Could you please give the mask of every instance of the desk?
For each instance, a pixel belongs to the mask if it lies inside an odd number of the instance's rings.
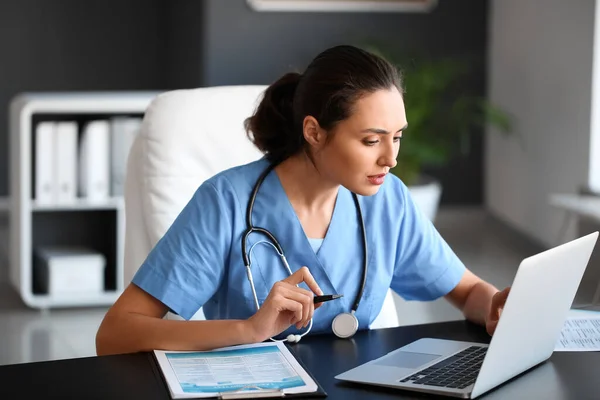
[[[565,211],[565,216],[557,238],[557,246],[565,242],[565,235],[572,221],[576,221],[579,218],[586,218],[596,222],[600,223],[600,196],[595,195],[565,194],[552,194],[549,199],[549,204],[554,207],[561,209]],[[600,300],[600,279],[595,290],[590,304],[580,306],[583,307],[595,306],[599,304]]]
[[[598,196],[571,194],[555,194],[550,196],[549,200],[549,204],[555,207],[563,209],[576,215],[583,216],[594,220],[600,222],[600,197]]]
[[[168,392],[150,352],[124,355],[96,357],[0,366],[0,399],[4,400],[25,398],[46,399],[62,398],[67,399],[170,399]],[[375,358],[422,337],[433,337],[482,342],[489,342],[489,338],[484,329],[464,321],[450,322],[358,332],[352,340],[338,339],[332,336],[315,336],[303,338],[301,342],[290,347],[328,393],[328,399],[352,400],[357,399],[416,399],[433,398],[433,396],[375,387],[338,382],[333,377],[339,373]],[[481,397],[485,399],[543,399],[547,400],[564,399],[597,399],[600,392],[600,352],[589,353],[556,353],[547,361],[522,376],[507,383]]]

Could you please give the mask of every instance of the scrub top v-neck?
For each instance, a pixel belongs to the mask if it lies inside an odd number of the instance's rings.
[[[226,170],[203,182],[168,230],[152,250],[131,282],[162,302],[173,312],[188,320],[202,307],[207,319],[247,319],[257,311],[241,254],[241,239],[246,226],[245,215],[249,197],[256,180],[269,164],[265,158]],[[390,174],[375,196],[359,197],[367,235],[368,251],[368,274],[364,292],[356,316],[359,321],[359,329],[367,329],[379,314],[387,291],[391,288],[406,300],[433,300],[450,292],[462,277],[465,267],[434,227],[414,203],[407,188],[401,180]],[[340,186],[329,227],[324,238],[315,239],[307,237],[275,171],[271,171],[264,181],[256,197],[252,217],[253,225],[268,229],[279,241],[293,272],[306,265],[324,293],[340,293],[345,297],[324,304],[314,313],[312,333],[331,332],[331,322],[340,312],[349,312],[361,282],[363,263],[362,235],[352,193]],[[253,249],[250,255],[257,297],[262,305],[274,283],[287,277],[287,272],[275,250],[262,235],[253,233],[248,238],[247,249]],[[300,332],[292,326],[285,334]]]

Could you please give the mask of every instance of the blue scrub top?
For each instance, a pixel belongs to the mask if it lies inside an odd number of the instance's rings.
[[[263,159],[230,169],[216,175],[203,183],[150,253],[133,278],[133,283],[164,303],[171,311],[188,320],[202,307],[207,319],[247,319],[257,311],[241,253],[241,240],[246,227],[245,216],[249,197],[257,179],[268,165],[267,159]],[[462,277],[465,267],[427,218],[415,206],[404,183],[390,173],[378,192],[374,196],[359,197],[366,229],[368,246],[368,271],[365,289],[356,315],[359,321],[359,329],[367,329],[379,314],[389,287],[405,299],[426,301],[437,299],[452,290]],[[363,270],[362,234],[355,205],[350,190],[340,187],[330,225],[323,242],[312,242],[307,238],[275,172],[271,171],[262,184],[255,200],[252,217],[253,225],[267,229],[278,239],[293,272],[306,265],[325,294],[336,293],[345,295],[340,299],[325,303],[314,313],[312,333],[331,332],[332,319],[340,313],[350,311],[361,281]],[[266,243],[258,243],[251,252],[251,268],[259,302],[263,303],[274,283],[287,277],[287,272],[274,248]],[[267,240],[262,234],[254,233],[249,236],[247,247],[248,252],[255,243]],[[302,332],[291,326],[284,334]]]

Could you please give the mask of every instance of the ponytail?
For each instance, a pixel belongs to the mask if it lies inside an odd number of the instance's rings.
[[[246,119],[244,124],[248,136],[260,151],[266,154],[267,159],[273,163],[277,163],[294,154],[302,148],[303,142],[302,132],[297,127],[294,120],[294,95],[302,74],[291,72],[286,74],[267,88],[261,101],[254,115]]]

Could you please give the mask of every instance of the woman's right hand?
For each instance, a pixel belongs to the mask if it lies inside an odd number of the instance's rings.
[[[323,294],[307,267],[303,267],[285,279],[275,283],[262,306],[248,321],[251,330],[256,341],[260,342],[277,335],[294,325],[299,329],[308,325],[316,308],[320,307],[322,303],[315,306],[313,302],[314,294],[321,295]],[[296,286],[304,281],[312,291],[300,288]]]

